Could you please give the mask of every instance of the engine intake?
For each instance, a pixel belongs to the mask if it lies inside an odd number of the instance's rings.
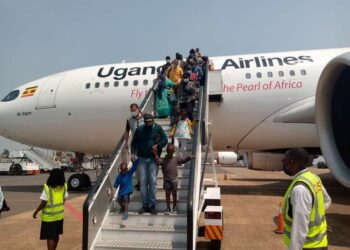
[[[335,58],[327,64],[320,77],[316,93],[315,107],[316,111],[315,115],[316,125],[322,153],[326,161],[328,166],[338,181],[350,189],[350,52]]]

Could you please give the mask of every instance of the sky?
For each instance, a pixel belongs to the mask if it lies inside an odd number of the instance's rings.
[[[199,47],[204,55],[217,56],[298,50],[320,49],[342,47],[350,47],[350,34],[348,27],[350,23],[350,1],[346,0],[278,0],[225,0],[221,1],[205,0],[178,0],[174,1],[158,0],[105,0],[93,1],[87,0],[61,1],[33,0],[0,0],[0,100],[13,89],[27,82],[52,74],[71,69],[102,64],[118,63],[124,60],[128,62],[155,60],[162,60],[167,55],[173,56],[177,51],[186,56],[190,48]],[[4,148],[15,149],[27,147],[0,137],[0,154]]]

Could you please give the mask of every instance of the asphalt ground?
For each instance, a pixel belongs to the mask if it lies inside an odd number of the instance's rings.
[[[217,176],[221,188],[222,202],[224,209],[224,238],[222,242],[222,249],[236,249],[240,250],[261,249],[285,249],[281,235],[275,234],[278,210],[278,206],[291,179],[282,172],[267,172],[250,170],[242,168],[224,167],[218,167]],[[46,249],[46,241],[39,241],[40,219],[33,219],[31,215],[40,202],[39,196],[42,190],[42,184],[47,180],[47,174],[32,176],[0,176],[0,182],[8,204],[12,209],[8,212],[3,212],[0,221],[0,249]],[[320,176],[332,199],[332,204],[327,213],[327,219],[332,231],[328,232],[329,242],[329,249],[350,249],[350,190],[338,183],[330,173],[328,169],[318,169],[312,168],[311,170]],[[60,240],[58,249],[81,249],[82,228],[81,211],[87,193],[70,192],[66,205],[64,228],[64,233]],[[198,249],[210,249],[209,242],[203,238],[199,238]],[[213,178],[212,172],[209,168],[205,176],[205,178]],[[225,172],[228,180],[223,180]],[[200,223],[204,222],[201,218]]]

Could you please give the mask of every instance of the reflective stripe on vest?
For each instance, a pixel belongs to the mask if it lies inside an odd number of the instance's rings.
[[[328,233],[324,232],[322,233],[312,237],[307,236],[305,242],[306,243],[310,243],[318,241],[322,241],[323,239],[327,234]],[[286,234],[289,239],[290,237],[290,232],[285,230],[284,229],[284,234]],[[304,247],[305,249],[305,246]]]
[[[293,220],[289,215],[290,209],[290,194],[292,190],[298,183],[302,183],[306,185],[310,191],[313,197],[313,202],[309,218],[308,230],[308,234],[305,241],[303,248],[320,248],[328,246],[327,234],[326,229],[327,229],[327,225],[325,217],[325,211],[322,188],[322,183],[318,176],[315,175],[308,171],[302,173],[295,177],[293,181],[288,188],[284,197],[283,208],[283,213],[285,225],[283,238],[286,245],[289,246],[290,240],[291,231]]]
[[[50,222],[54,221],[61,220],[64,218],[64,198],[67,191],[67,184],[65,184],[63,188],[61,187],[52,188],[44,184],[44,189],[46,193],[47,197],[47,203],[45,207],[42,211],[42,221],[46,222]]]

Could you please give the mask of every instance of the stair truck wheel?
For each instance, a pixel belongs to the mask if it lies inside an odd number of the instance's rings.
[[[85,179],[82,174],[74,174],[70,176],[68,180],[68,190],[74,191],[79,190],[86,185],[85,182],[86,182]]]
[[[13,170],[13,174],[16,175],[21,175],[22,173],[22,169],[21,165],[17,164],[15,164]]]
[[[83,186],[87,188],[91,186],[91,182],[90,178],[87,174],[83,173],[81,174],[85,182],[85,186]]]
[[[221,248],[221,240],[211,240],[210,243],[210,249],[216,250],[220,250]]]
[[[9,169],[8,174],[9,175],[14,175],[14,164],[12,164]]]

